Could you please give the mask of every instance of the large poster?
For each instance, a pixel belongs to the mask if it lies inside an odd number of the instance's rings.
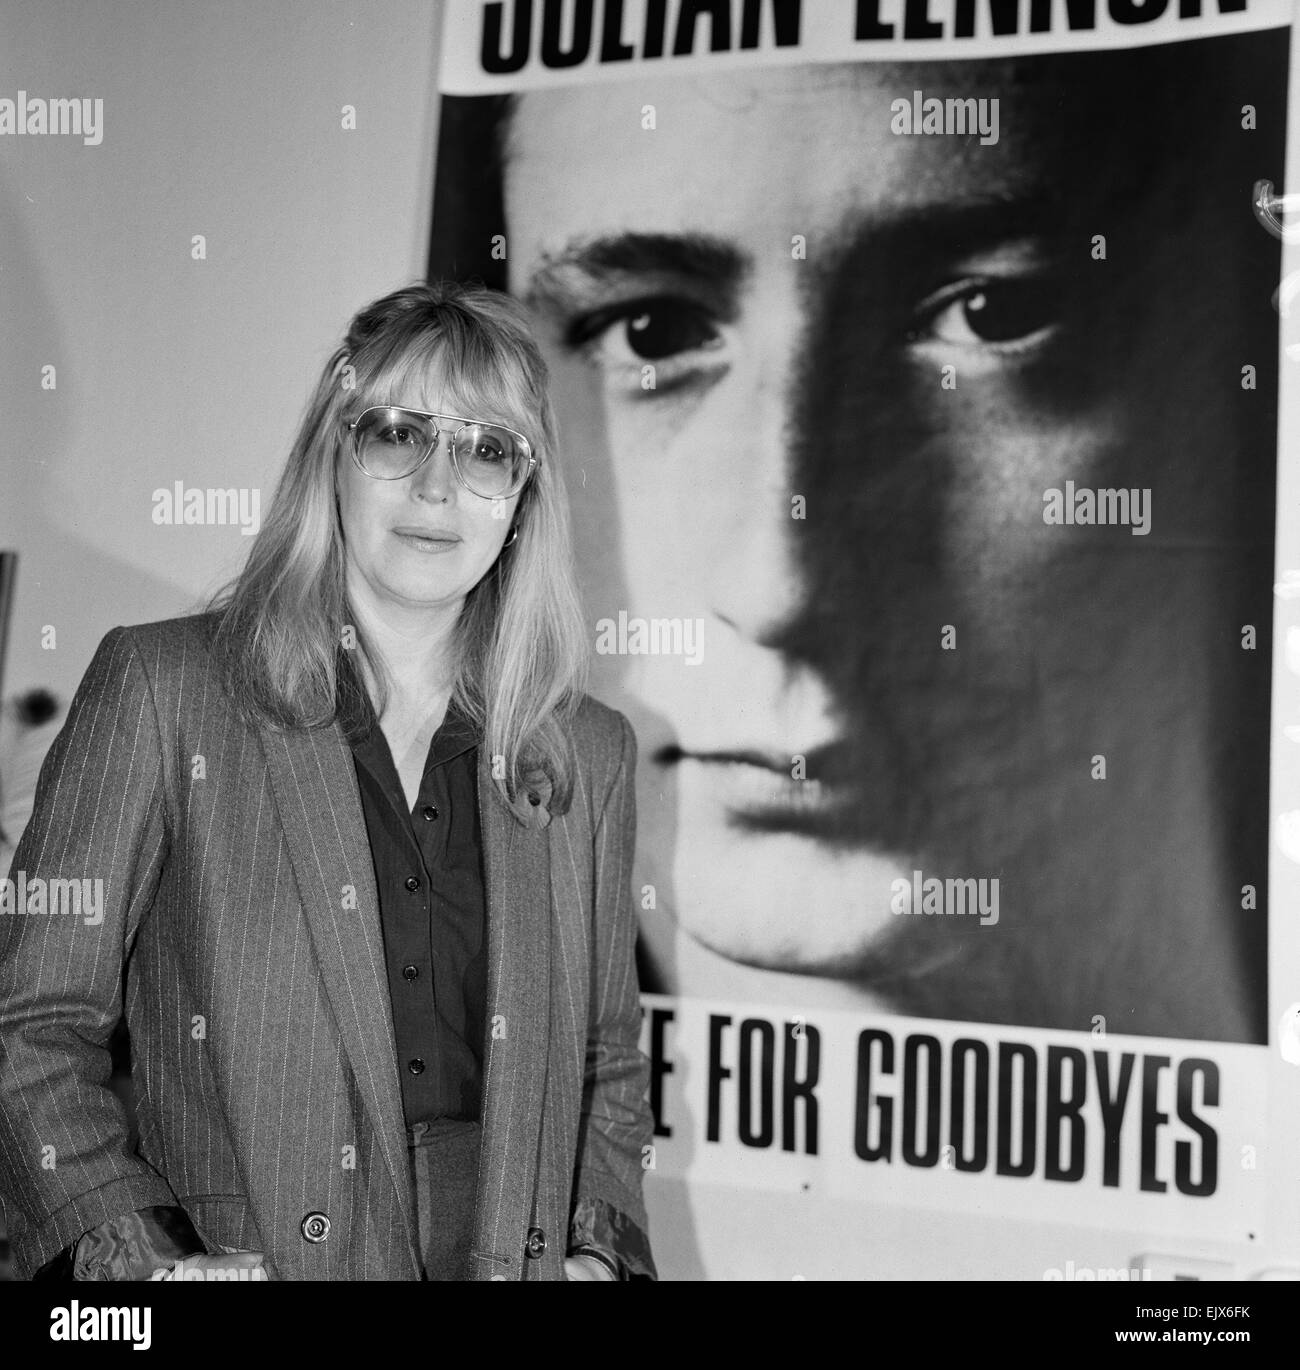
[[[670,1274],[941,1273],[986,1247],[997,1222],[1033,1224],[1042,1241],[991,1259],[983,1273],[1053,1278],[1089,1267],[1089,1230],[1118,1234],[1124,1269],[1173,1276],[1201,1260],[1237,1265],[1269,1229],[1269,1190],[1256,1164],[1267,1135],[1270,706],[1277,463],[1279,242],[1251,212],[1256,182],[1284,168],[1290,10],[1270,0],[920,0],[453,3],[445,15],[430,273],[479,277],[528,301],[552,359],[600,697],[627,712],[640,738],[637,897],[658,1142],[649,1189],[662,1194]],[[882,1209],[952,1216],[883,1268],[858,1234],[880,1230]],[[779,1254],[755,1250],[746,1223],[780,1223]],[[993,1222],[972,1238],[961,1215]]]

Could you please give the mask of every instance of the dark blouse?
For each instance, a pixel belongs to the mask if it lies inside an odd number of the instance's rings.
[[[352,748],[376,880],[406,1125],[443,1119],[480,1119],[486,1002],[486,908],[476,776],[477,746],[471,724],[451,705],[431,741],[415,807],[409,810],[389,745],[377,722]]]

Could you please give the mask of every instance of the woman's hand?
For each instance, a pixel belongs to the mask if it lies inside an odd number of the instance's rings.
[[[565,1278],[570,1281],[614,1281],[615,1277],[604,1262],[587,1255],[578,1254],[565,1257]]]

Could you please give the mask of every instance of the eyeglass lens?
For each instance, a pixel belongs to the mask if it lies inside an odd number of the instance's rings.
[[[440,437],[438,420],[397,408],[377,408],[366,411],[356,425],[357,456],[367,473],[381,479],[398,479],[413,472]],[[498,498],[513,492],[527,473],[529,452],[509,430],[491,423],[469,422],[447,433],[455,466],[462,481],[473,492],[489,498]]]

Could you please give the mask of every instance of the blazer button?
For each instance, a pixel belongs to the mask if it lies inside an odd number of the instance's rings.
[[[329,1217],[325,1213],[319,1212],[311,1212],[304,1217],[300,1225],[300,1229],[304,1239],[313,1244],[325,1241],[329,1234],[331,1225]]]
[[[525,1250],[528,1257],[538,1259],[544,1254],[546,1247],[546,1236],[542,1229],[534,1227],[529,1229],[525,1244]]]

